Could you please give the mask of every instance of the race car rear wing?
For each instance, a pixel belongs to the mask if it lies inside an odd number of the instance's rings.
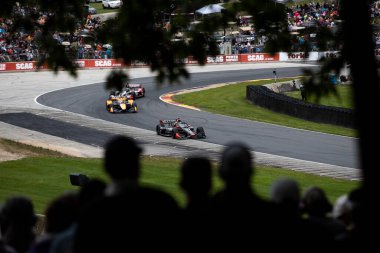
[[[133,88],[140,88],[141,86],[141,84],[128,84],[128,86],[126,87]]]
[[[160,124],[168,124],[170,126],[174,125],[177,121],[175,120],[160,120]]]
[[[177,121],[175,120],[160,120],[160,122],[165,123],[174,123]]]

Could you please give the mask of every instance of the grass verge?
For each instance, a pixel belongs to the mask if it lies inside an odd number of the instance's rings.
[[[318,102],[316,96],[312,96],[307,100],[311,103],[314,103],[329,106],[348,108],[353,109],[352,86],[350,85],[340,85],[336,87],[337,95],[336,97],[334,94],[329,94],[320,98]],[[290,96],[297,99],[302,99],[299,91],[295,91],[291,92],[287,92],[283,94]]]
[[[66,157],[52,157],[40,156],[38,157],[29,157],[18,160],[4,162],[0,163],[0,204],[8,197],[21,195],[31,198],[34,204],[37,213],[43,213],[49,203],[56,197],[66,191],[77,191],[78,187],[71,185],[69,179],[69,173],[81,173],[93,178],[100,178],[109,181],[102,168],[102,159],[90,159]],[[297,172],[279,168],[259,166],[256,170],[252,183],[257,193],[266,198],[269,196],[270,186],[275,179],[284,178],[291,178],[297,180],[303,190],[310,186],[319,186],[325,190],[330,200],[333,201],[342,194],[347,193],[358,186],[359,182],[344,180],[339,180]],[[173,158],[155,157],[142,157],[142,174],[141,179],[142,183],[163,189],[171,194],[178,202],[182,206],[185,202],[185,197],[179,186],[179,170],[182,160]],[[213,183],[213,192],[223,186],[221,181],[216,175],[216,164],[214,164]]]
[[[255,105],[253,105],[246,100],[246,85],[261,85],[275,82],[272,80],[257,80],[259,81],[247,82],[224,86],[216,88],[188,93],[175,95],[173,100],[184,104],[194,106],[202,110],[225,115],[273,124],[302,129],[326,133],[353,137],[357,136],[356,130],[333,125],[316,123],[300,119],[283,114],[273,112]],[[281,79],[277,81],[280,82],[293,79]]]

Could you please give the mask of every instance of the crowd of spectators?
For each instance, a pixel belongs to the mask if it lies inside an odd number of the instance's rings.
[[[11,61],[27,61],[36,60],[38,56],[39,52],[34,42],[35,33],[27,33],[26,31],[22,30],[15,32],[10,32],[12,25],[14,21],[11,19],[0,18],[0,62]],[[32,8],[30,9],[23,8],[16,4],[14,10],[15,15],[25,15],[31,12],[36,12],[36,10]]]
[[[325,27],[332,30],[336,28],[339,18],[339,5],[333,1],[327,1],[322,4],[318,2],[316,3],[312,2],[301,4],[295,4],[286,8],[288,25],[288,28],[292,36],[292,51],[302,51],[302,45],[308,42],[310,45],[309,50],[314,51],[318,51],[315,34],[316,30],[321,27]],[[255,33],[251,16],[239,16],[236,21],[239,30],[237,34],[226,36],[219,44],[221,53],[225,53],[225,42],[232,42],[232,54],[253,53],[258,53],[263,51],[267,37],[263,36],[259,36]],[[331,48],[332,51],[337,50],[336,48]],[[252,27],[252,29],[245,29],[248,27]]]
[[[376,0],[378,1],[374,1],[370,3],[370,11],[371,15],[370,17],[374,19],[374,18],[378,18],[380,15],[380,1]]]
[[[298,183],[290,179],[279,179],[272,184],[269,200],[263,199],[256,194],[251,184],[255,171],[252,155],[247,146],[239,142],[229,143],[221,153],[217,171],[225,186],[215,193],[210,193],[213,186],[211,161],[204,157],[190,157],[183,162],[180,169],[180,179],[178,183],[186,196],[186,204],[181,208],[175,199],[165,191],[141,184],[140,179],[141,172],[140,161],[142,149],[133,139],[125,136],[115,136],[105,146],[104,169],[112,181],[108,184],[98,179],[90,179],[76,192],[64,193],[51,202],[45,213],[45,228],[43,234],[36,234],[33,229],[36,219],[31,201],[23,197],[12,197],[5,201],[0,210],[0,226],[1,230],[0,253],[30,253],[89,252],[93,253],[122,252],[132,249],[147,250],[184,252],[198,250],[221,250],[232,249],[238,252],[254,247],[268,251],[276,249],[304,252],[303,246],[309,246],[307,252],[320,250],[333,245],[339,246],[341,250],[354,248],[364,235],[361,230],[361,190],[357,189],[337,199],[335,205],[331,204],[322,188],[310,187],[302,194]]]
[[[96,41],[96,30],[101,27],[102,22],[99,17],[94,17],[89,14],[82,26],[79,21],[75,33],[56,32],[52,35],[54,39],[65,48],[66,52],[74,58],[83,59],[91,59],[112,58],[112,48],[109,44],[104,45]],[[16,31],[12,31],[12,25],[14,21],[12,18],[5,19],[0,17],[0,62],[27,61],[37,61],[43,52],[40,52],[38,48],[38,37],[40,33],[39,28],[32,32],[29,32],[24,29]],[[25,15],[32,14],[38,18],[34,21],[40,24],[44,23],[49,14],[49,13],[40,12],[35,8],[23,7],[16,3],[14,11],[14,15]]]
[[[291,31],[292,37],[292,50],[297,51],[301,49],[305,43],[309,43],[309,49],[312,51],[318,51],[316,40],[316,30],[323,27],[335,32],[337,28],[340,23],[339,8],[339,4],[334,1],[330,1],[322,4],[318,2],[316,3],[312,2],[306,3],[299,5],[294,5],[288,8],[287,7],[288,23],[289,31]],[[338,50],[337,48],[329,48],[329,51],[333,51]]]
[[[288,27],[292,37],[292,50],[297,51],[304,50],[302,46],[307,42],[311,51],[318,51],[316,34],[315,32],[317,28],[324,27],[334,31],[340,23],[339,8],[339,2],[333,1],[325,1],[324,3],[316,2],[312,2],[301,4],[295,4],[286,8],[288,19]],[[101,59],[113,57],[112,46],[107,44],[103,45],[97,42],[95,36],[95,31],[101,26],[102,22],[99,17],[94,18],[89,14],[84,25],[80,26],[73,34],[55,32],[54,36],[74,58],[83,59]],[[220,49],[220,54],[233,54],[256,53],[263,52],[267,38],[256,34],[253,25],[252,16],[239,16],[236,18],[236,24],[227,29],[222,36],[220,35],[217,41]],[[10,32],[10,28],[12,24],[12,19],[8,19],[0,18],[0,62],[15,61],[28,61],[37,60],[40,53],[36,44],[36,36],[39,32],[29,33],[24,31]],[[370,7],[371,18],[376,19],[380,13],[380,1],[373,1]],[[16,13],[25,14],[32,11],[39,12],[34,8],[23,8],[18,5],[14,8]],[[40,13],[37,22],[43,22],[49,13]],[[83,32],[89,32],[93,36],[83,36]],[[379,36],[377,32],[374,36],[374,40],[377,41]],[[339,50],[336,48],[329,48],[330,51]]]
[[[324,4],[316,3],[312,2],[301,5],[295,5],[287,8],[288,20],[289,28],[292,29],[293,27],[316,26],[320,26],[324,27],[333,28],[336,24],[336,20],[339,20],[339,6],[333,1],[331,2],[325,2]]]

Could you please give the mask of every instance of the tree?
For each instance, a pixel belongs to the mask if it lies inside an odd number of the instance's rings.
[[[189,75],[182,59],[191,55],[201,64],[205,63],[206,55],[216,55],[217,48],[212,36],[214,31],[234,18],[237,12],[245,11],[252,15],[257,33],[268,37],[267,50],[273,52],[290,49],[290,38],[287,26],[285,6],[274,1],[264,0],[242,0],[233,2],[226,15],[205,17],[203,21],[192,30],[186,30],[192,20],[186,15],[180,15],[180,13],[188,13],[215,1],[192,0],[194,1],[176,0],[169,1],[161,0],[126,0],[115,19],[107,21],[98,34],[98,40],[112,43],[115,55],[126,63],[141,61],[148,63],[153,71],[157,73],[157,79],[160,83],[167,78],[171,83]],[[360,1],[341,0],[342,30],[334,34],[322,29],[317,31],[321,49],[329,43],[341,45],[341,56],[334,59],[325,59],[318,74],[307,72],[310,78],[304,86],[308,94],[313,92],[322,95],[334,90],[327,80],[329,71],[339,72],[344,63],[351,64],[356,115],[355,121],[359,136],[360,164],[363,173],[364,205],[365,216],[374,220],[379,210],[373,203],[378,175],[377,146],[380,141],[380,134],[373,118],[379,107],[380,89],[369,17],[369,8],[370,0]],[[54,40],[53,33],[57,31],[74,33],[84,20],[85,16],[83,5],[85,0],[21,0],[17,2],[20,6],[29,6],[29,13],[18,13],[14,1],[3,0],[0,9],[0,16],[14,18],[14,32],[21,28],[27,31],[37,31],[37,42],[44,53],[39,64],[47,63],[49,67],[56,71],[61,68],[67,69],[75,77],[76,69],[70,57],[64,53],[64,48]],[[107,87],[120,87],[124,79],[128,78],[127,73],[121,70],[113,73],[108,77]],[[177,15],[173,15],[170,29],[165,29],[164,16],[177,11]],[[44,24],[36,23],[40,11],[48,13]],[[366,219],[366,235],[371,235],[371,226],[379,224]],[[175,35],[180,31],[186,32],[186,40],[174,40]],[[353,28],[360,27],[360,31]]]

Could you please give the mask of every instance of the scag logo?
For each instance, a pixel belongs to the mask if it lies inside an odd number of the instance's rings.
[[[263,54],[259,54],[257,55],[248,55],[248,61],[262,61],[264,60],[264,56]]]
[[[16,70],[20,70],[33,69],[33,63],[17,63],[16,66]]]
[[[95,61],[95,66],[98,67],[108,67],[112,66],[112,61],[110,60],[97,60],[99,61]]]
[[[6,70],[6,64],[0,64],[0,70]]]
[[[207,57],[207,63],[217,63],[224,62],[224,60],[223,56],[217,56],[215,57]]]

